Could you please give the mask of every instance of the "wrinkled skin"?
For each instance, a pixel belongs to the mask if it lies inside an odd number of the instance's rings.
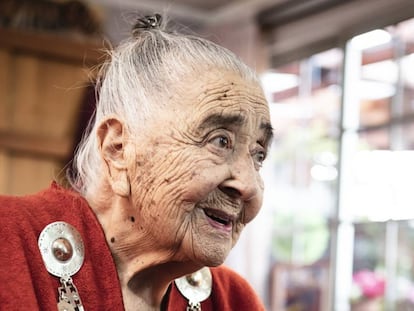
[[[168,104],[153,117],[137,135],[128,134],[122,121],[114,117],[101,126],[99,134],[103,157],[106,163],[107,181],[110,195],[91,200],[103,227],[118,267],[121,282],[138,291],[131,281],[141,275],[140,282],[150,279],[151,271],[157,272],[156,282],[166,286],[175,277],[192,272],[203,266],[214,266],[222,263],[238,239],[243,227],[257,215],[262,203],[263,185],[259,172],[271,138],[270,116],[267,104],[259,86],[248,83],[233,73],[212,71],[187,82]],[[159,295],[149,294],[152,305],[157,305],[163,293],[164,287]]]

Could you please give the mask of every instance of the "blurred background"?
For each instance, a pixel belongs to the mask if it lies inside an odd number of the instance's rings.
[[[266,185],[264,205],[260,214],[245,231],[226,263],[247,278],[271,311],[414,310],[414,1],[409,0],[152,0],[0,0],[0,193],[16,195],[35,192],[48,186],[53,179],[64,183],[66,167],[94,108],[93,80],[98,66],[106,57],[105,50],[127,38],[137,15],[161,13],[179,30],[205,37],[232,50],[259,73],[271,110],[275,137],[269,157],[262,170]]]

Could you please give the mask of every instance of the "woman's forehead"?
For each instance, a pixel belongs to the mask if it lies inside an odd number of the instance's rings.
[[[180,87],[176,101],[180,104],[189,105],[199,109],[209,109],[217,105],[221,105],[228,108],[233,108],[243,104],[254,103],[261,105],[267,105],[262,89],[258,82],[246,79],[236,73],[217,69],[205,72],[201,75],[194,75],[182,81],[183,87]]]
[[[158,120],[157,124],[163,128],[173,127],[185,131],[189,130],[195,135],[205,128],[215,124],[232,124],[239,127],[253,127],[257,129],[261,124],[270,124],[270,116],[268,106],[262,90],[260,86],[257,82],[248,80],[235,73],[221,70],[212,70],[200,76],[192,76],[177,82],[174,92],[168,104],[161,106],[161,110],[156,113],[154,121]]]
[[[247,80],[234,73],[219,71],[213,71],[196,79],[191,83],[186,84],[174,101],[174,113],[184,127],[190,129],[193,133],[201,131],[208,128],[225,127],[225,125],[231,125],[235,128],[242,128],[247,126],[253,130],[262,128],[264,123],[266,127],[270,126],[270,116],[268,106],[262,90],[260,86],[257,82]]]

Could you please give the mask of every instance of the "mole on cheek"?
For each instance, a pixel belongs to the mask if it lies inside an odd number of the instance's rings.
[[[115,241],[115,237],[112,237],[110,240],[111,243],[114,243]]]
[[[135,217],[133,216],[130,217],[131,222],[135,222]]]

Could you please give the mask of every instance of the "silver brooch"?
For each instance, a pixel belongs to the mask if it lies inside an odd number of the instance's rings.
[[[175,280],[175,284],[180,292],[188,301],[188,305],[186,311],[201,311],[201,302],[205,300],[210,296],[212,288],[212,277],[210,269],[207,267],[205,267],[191,274],[182,277]]]
[[[78,272],[82,265],[84,260],[84,245],[81,237],[78,231],[71,225],[65,222],[54,222],[46,226],[41,233],[38,240],[38,245],[46,268],[49,273],[60,278],[61,285],[58,289],[59,296],[59,300],[57,304],[59,311],[84,311],[83,306],[77,289],[71,277]]]

